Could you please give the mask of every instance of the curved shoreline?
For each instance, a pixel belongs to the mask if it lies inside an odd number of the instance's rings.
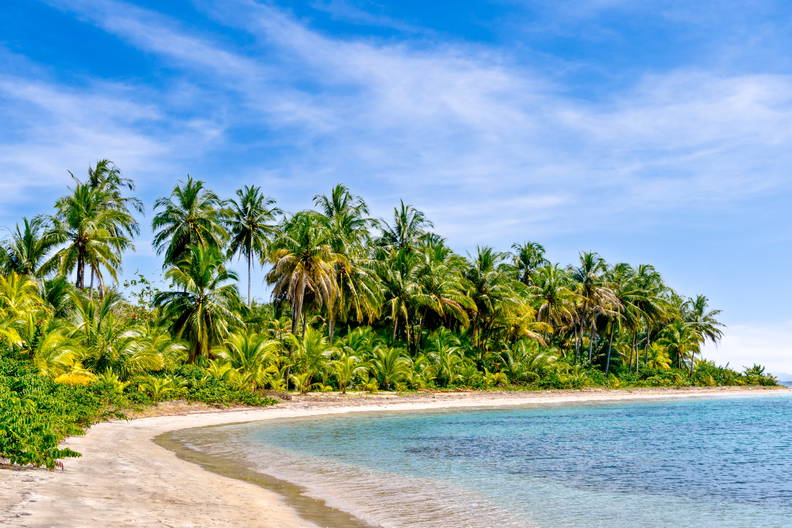
[[[50,472],[43,470],[0,471],[0,525],[14,527],[135,526],[204,527],[308,527],[317,525],[302,517],[284,496],[267,487],[217,474],[180,458],[173,452],[155,443],[155,438],[165,433],[190,428],[243,422],[358,412],[382,412],[495,407],[505,406],[714,397],[792,395],[792,390],[783,388],[760,388],[728,387],[723,388],[649,389],[527,392],[486,392],[354,395],[323,394],[307,395],[269,408],[237,409],[106,422],[93,426],[85,436],[71,438],[64,444],[84,454],[81,458],[65,460],[66,472]]]

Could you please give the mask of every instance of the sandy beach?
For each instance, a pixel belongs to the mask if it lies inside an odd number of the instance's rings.
[[[223,476],[186,461],[153,441],[157,436],[180,429],[242,422],[354,412],[403,411],[605,401],[694,398],[728,396],[792,395],[792,389],[736,388],[649,389],[528,392],[476,392],[399,394],[312,394],[297,397],[270,408],[213,410],[164,406],[155,411],[166,415],[100,423],[92,427],[85,436],[69,438],[65,445],[82,453],[83,457],[65,460],[65,471],[52,472],[39,469],[0,469],[0,525],[12,527],[68,527],[91,526],[136,527],[229,527],[233,526],[282,528],[332,525],[303,519],[282,494],[255,484]]]

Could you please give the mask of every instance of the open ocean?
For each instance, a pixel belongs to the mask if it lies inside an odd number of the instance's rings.
[[[176,438],[196,449],[218,455],[255,470],[301,486],[309,496],[325,500],[329,506],[348,512],[374,526],[393,527],[765,527],[792,527],[792,396],[763,396],[625,403],[585,404],[479,410],[349,415],[251,423],[178,432]]]

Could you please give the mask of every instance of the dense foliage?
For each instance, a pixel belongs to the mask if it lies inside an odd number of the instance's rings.
[[[702,344],[720,339],[723,326],[703,295],[688,299],[671,289],[651,265],[609,264],[596,253],[581,253],[579,261],[566,267],[549,261],[540,243],[515,243],[507,253],[483,246],[467,257],[454,253],[423,213],[402,201],[389,221],[371,218],[365,201],[342,185],[314,198],[316,208],[286,215],[257,187],[245,186],[227,201],[193,178],[181,182],[153,205],[154,249],[163,257],[164,291],[142,276],[124,283],[125,299],[116,285],[125,252],[132,249],[143,204],[132,195],[135,184],[104,159],[55,204],[52,214],[23,219],[0,249],[0,338],[8,356],[27,364],[20,374],[4,374],[2,415],[15,417],[3,422],[1,454],[23,463],[48,464],[58,456],[57,440],[114,406],[179,398],[221,403],[266,404],[263,390],[399,390],[508,387],[557,388],[747,384],[775,384],[757,365],[742,373],[699,359]],[[62,422],[25,425],[27,411],[52,400],[69,403]],[[251,296],[252,271],[263,266],[273,295],[267,303],[256,303]],[[238,276],[226,266],[235,257],[245,260],[247,298],[240,296]],[[19,429],[40,430],[41,447],[24,452]]]

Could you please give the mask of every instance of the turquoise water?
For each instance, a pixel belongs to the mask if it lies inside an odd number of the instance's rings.
[[[260,471],[304,486],[308,492],[377,526],[704,527],[792,527],[792,398],[785,396],[760,397],[456,411],[335,416],[278,423],[266,422],[219,427],[213,440],[199,447],[231,453]]]

